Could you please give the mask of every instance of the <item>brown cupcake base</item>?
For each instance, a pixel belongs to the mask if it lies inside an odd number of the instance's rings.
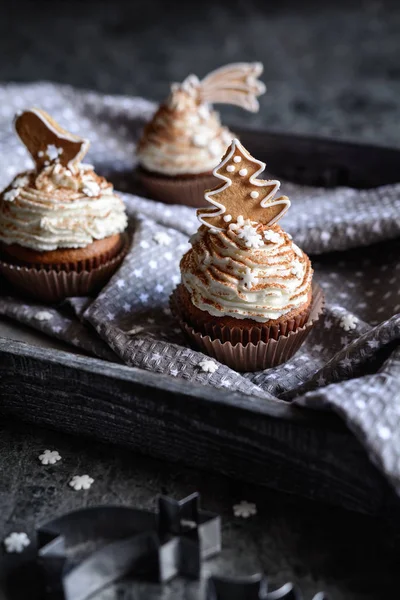
[[[4,277],[20,291],[37,300],[48,303],[56,303],[68,297],[92,295],[99,291],[108,281],[121,263],[128,251],[130,243],[129,236],[124,234],[122,238],[123,242],[120,252],[112,258],[89,270],[78,269],[78,265],[71,265],[71,269],[46,268],[22,266],[0,260],[0,274]]]
[[[88,271],[110,261],[121,252],[125,242],[125,238],[123,234],[116,234],[100,240],[96,240],[84,248],[62,248],[50,251],[38,251],[15,244],[7,245],[0,242],[0,259],[17,266],[24,266],[30,268],[61,271]]]
[[[203,335],[209,335],[211,339],[218,339],[223,342],[228,341],[234,345],[239,342],[245,345],[249,343],[256,344],[260,341],[267,342],[270,338],[275,339],[282,335],[287,335],[305,324],[309,316],[312,297],[311,290],[307,302],[278,319],[260,323],[250,319],[237,319],[233,317],[213,317],[207,312],[198,308],[193,304],[189,292],[182,283],[175,289],[175,300],[179,313],[184,321],[195,330]]]
[[[171,309],[173,313],[179,320],[180,326],[191,342],[203,352],[213,357],[220,362],[240,372],[253,372],[277,366],[289,360],[297,351],[303,343],[317,320],[323,312],[324,304],[324,294],[319,284],[313,283],[312,296],[312,302],[305,322],[289,332],[285,335],[280,334],[271,328],[267,341],[247,342],[243,339],[236,341],[222,341],[196,331],[192,326],[185,321],[180,311],[175,289],[171,297]],[[251,340],[256,339],[260,334],[252,332],[250,336]],[[256,324],[254,329],[262,330]],[[241,335],[238,327],[236,335]],[[226,331],[225,338],[230,334]]]
[[[210,173],[181,177],[168,177],[151,173],[141,168],[138,168],[138,176],[143,186],[148,192],[151,198],[170,204],[174,204],[185,205],[197,208],[204,207],[207,203],[204,198],[204,194],[205,190],[215,187],[217,183],[215,177]]]

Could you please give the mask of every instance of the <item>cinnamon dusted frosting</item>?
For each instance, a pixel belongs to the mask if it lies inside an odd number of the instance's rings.
[[[39,170],[28,172],[18,175],[0,196],[0,241],[6,244],[16,244],[39,251],[49,251],[61,248],[79,248],[84,247],[95,241],[124,231],[127,225],[127,219],[123,202],[113,191],[113,186],[103,178],[96,175],[89,165],[78,164],[73,170],[60,164],[55,156],[46,166]]]
[[[190,174],[192,175],[210,172],[218,163],[234,136],[227,128],[221,125],[218,113],[206,104],[200,104],[196,96],[183,89],[172,94],[168,102],[160,107],[152,120],[147,126],[138,147],[138,156],[141,166],[151,172],[170,176]]]
[[[203,225],[191,239],[192,247],[183,257],[181,263],[182,282],[190,293],[193,304],[198,308],[216,317],[230,316],[240,319],[248,318],[260,322],[277,319],[308,302],[311,291],[312,269],[308,257],[293,243],[288,235],[276,224],[271,227],[256,224],[242,218],[222,231],[213,230]]]
[[[262,65],[258,63],[239,63],[224,67],[211,73],[202,81],[192,74],[181,84],[173,84],[169,98],[159,108],[151,121],[146,127],[138,146],[137,152],[140,165],[151,172],[168,176],[197,175],[211,172],[218,163],[234,136],[227,128],[221,125],[219,115],[212,107],[210,103],[219,102],[238,105],[250,111],[258,110],[257,96],[265,92],[265,87],[257,78],[262,71]]]

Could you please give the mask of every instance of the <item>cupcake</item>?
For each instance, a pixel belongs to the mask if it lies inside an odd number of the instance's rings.
[[[16,131],[35,161],[35,169],[17,175],[7,188],[0,194],[0,273],[21,290],[43,301],[57,301],[69,296],[87,295],[95,292],[103,286],[121,262],[126,251],[127,241],[124,232],[127,226],[127,218],[123,202],[114,192],[111,184],[94,172],[93,167],[81,162],[89,147],[88,142],[63,130],[42,110],[30,109],[17,116],[15,123]]]
[[[275,197],[281,184],[274,180],[263,180],[256,178],[265,168],[265,164],[253,158],[235,138],[213,174],[223,182],[217,187],[205,192],[205,198],[212,206],[197,211],[201,226],[191,240],[192,247],[181,259],[181,282],[174,291],[171,300],[172,310],[179,319],[181,326],[192,342],[204,352],[239,371],[253,371],[275,366],[289,359],[299,347],[322,311],[323,297],[321,289],[312,282],[313,271],[308,257],[276,223],[290,207],[290,200],[285,196]]]
[[[222,126],[217,112],[212,108],[211,103],[221,103],[237,105],[251,112],[256,112],[259,107],[257,97],[265,91],[265,85],[257,79],[262,72],[263,68],[261,63],[238,63],[223,67],[211,73],[201,81],[194,75],[189,75],[182,84],[173,84],[168,98],[159,108],[152,119],[145,128],[137,149],[137,155],[139,163],[139,176],[148,193],[156,199],[170,203],[185,204],[198,207],[204,203],[204,189],[214,184],[212,171],[219,163],[227,147],[231,142],[234,136],[227,127]]]

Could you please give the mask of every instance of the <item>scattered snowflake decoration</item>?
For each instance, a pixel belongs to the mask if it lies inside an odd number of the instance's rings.
[[[349,314],[350,315],[345,315],[341,318],[340,323],[341,327],[346,331],[354,330],[355,329],[358,322],[358,318],[353,315]]]
[[[20,192],[20,190],[19,188],[15,188],[9,190],[3,194],[3,199],[8,202],[13,202],[18,196]]]
[[[171,244],[172,238],[166,233],[161,231],[156,233],[153,237],[153,240],[158,244],[163,246],[167,246]]]
[[[249,268],[247,266],[246,271],[243,275],[241,281],[242,279],[243,284],[248,290],[252,289],[255,284],[256,286],[259,280],[255,273]]]
[[[203,372],[212,373],[216,372],[218,369],[218,364],[214,361],[210,359],[203,359],[199,364],[199,366]]]
[[[256,504],[242,500],[240,503],[234,505],[233,508],[234,516],[244,518],[246,519],[257,514],[257,509]]]
[[[70,482],[69,483],[70,487],[72,487],[75,491],[86,490],[90,489],[91,485],[94,483],[94,479],[89,476],[90,475],[85,474],[85,475],[78,476],[74,476]]]
[[[125,281],[122,279],[118,279],[120,280],[117,280],[116,284],[119,289],[121,289],[125,287],[126,285]]]
[[[52,451],[47,449],[38,457],[40,461],[43,465],[53,465],[57,463],[57,462],[61,460],[61,456],[58,451]]]
[[[51,312],[43,310],[44,311],[38,311],[34,316],[35,319],[39,321],[45,321],[50,320],[53,318],[53,314]]]
[[[149,248],[149,244],[146,240],[142,240],[139,245],[140,245],[141,248],[145,249]]]
[[[17,177],[16,177],[12,183],[12,187],[15,188],[25,187],[29,182],[29,177],[26,175],[22,175]]]
[[[300,262],[296,261],[293,265],[292,270],[291,268],[291,273],[297,277],[297,278],[301,278],[303,275],[303,270],[302,266]]]
[[[46,154],[50,161],[56,161],[62,153],[63,149],[56,146],[52,144],[48,144],[46,151]]]
[[[245,242],[246,247],[256,249],[265,246],[261,235],[257,232],[256,228],[252,225],[250,220],[243,221],[243,218],[241,219],[242,225],[239,225],[240,216],[237,220],[237,225],[234,224],[230,225],[230,229],[237,232],[238,237]]]
[[[82,191],[86,196],[91,197],[96,197],[100,195],[101,189],[97,182],[91,181],[85,181],[84,187],[83,187]]]
[[[26,533],[22,532],[12,532],[6,539],[5,537],[4,543],[5,549],[7,553],[22,553],[24,549],[30,545],[30,540]]]
[[[264,239],[269,242],[274,243],[278,243],[281,241],[281,237],[279,233],[276,232],[271,229],[268,229],[264,231]]]
[[[327,318],[326,318],[324,322],[324,327],[327,329],[331,329],[332,325],[333,325],[332,320],[331,320]]]

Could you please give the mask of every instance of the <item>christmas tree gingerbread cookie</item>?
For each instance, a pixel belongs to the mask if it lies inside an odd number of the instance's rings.
[[[192,247],[181,259],[181,282],[172,295],[171,306],[185,332],[203,351],[240,371],[252,371],[274,366],[288,359],[298,349],[321,312],[323,303],[322,290],[312,282],[313,272],[309,258],[276,223],[291,206],[287,196],[278,196],[279,181],[258,179],[266,165],[252,156],[235,138],[213,175],[221,181],[218,186],[205,192],[205,198],[211,206],[197,211],[201,226],[191,240]]]
[[[258,79],[263,69],[261,63],[235,63],[216,70],[200,81],[196,75],[190,75],[181,84],[172,84],[170,95],[156,112],[153,118],[145,128],[138,146],[139,173],[143,183],[153,198],[168,202],[201,206],[204,198],[204,190],[213,183],[212,171],[218,164],[234,136],[227,127],[221,125],[218,113],[213,109],[212,104],[219,103],[235,105],[254,113],[259,109],[258,97],[265,92],[265,85]]]

